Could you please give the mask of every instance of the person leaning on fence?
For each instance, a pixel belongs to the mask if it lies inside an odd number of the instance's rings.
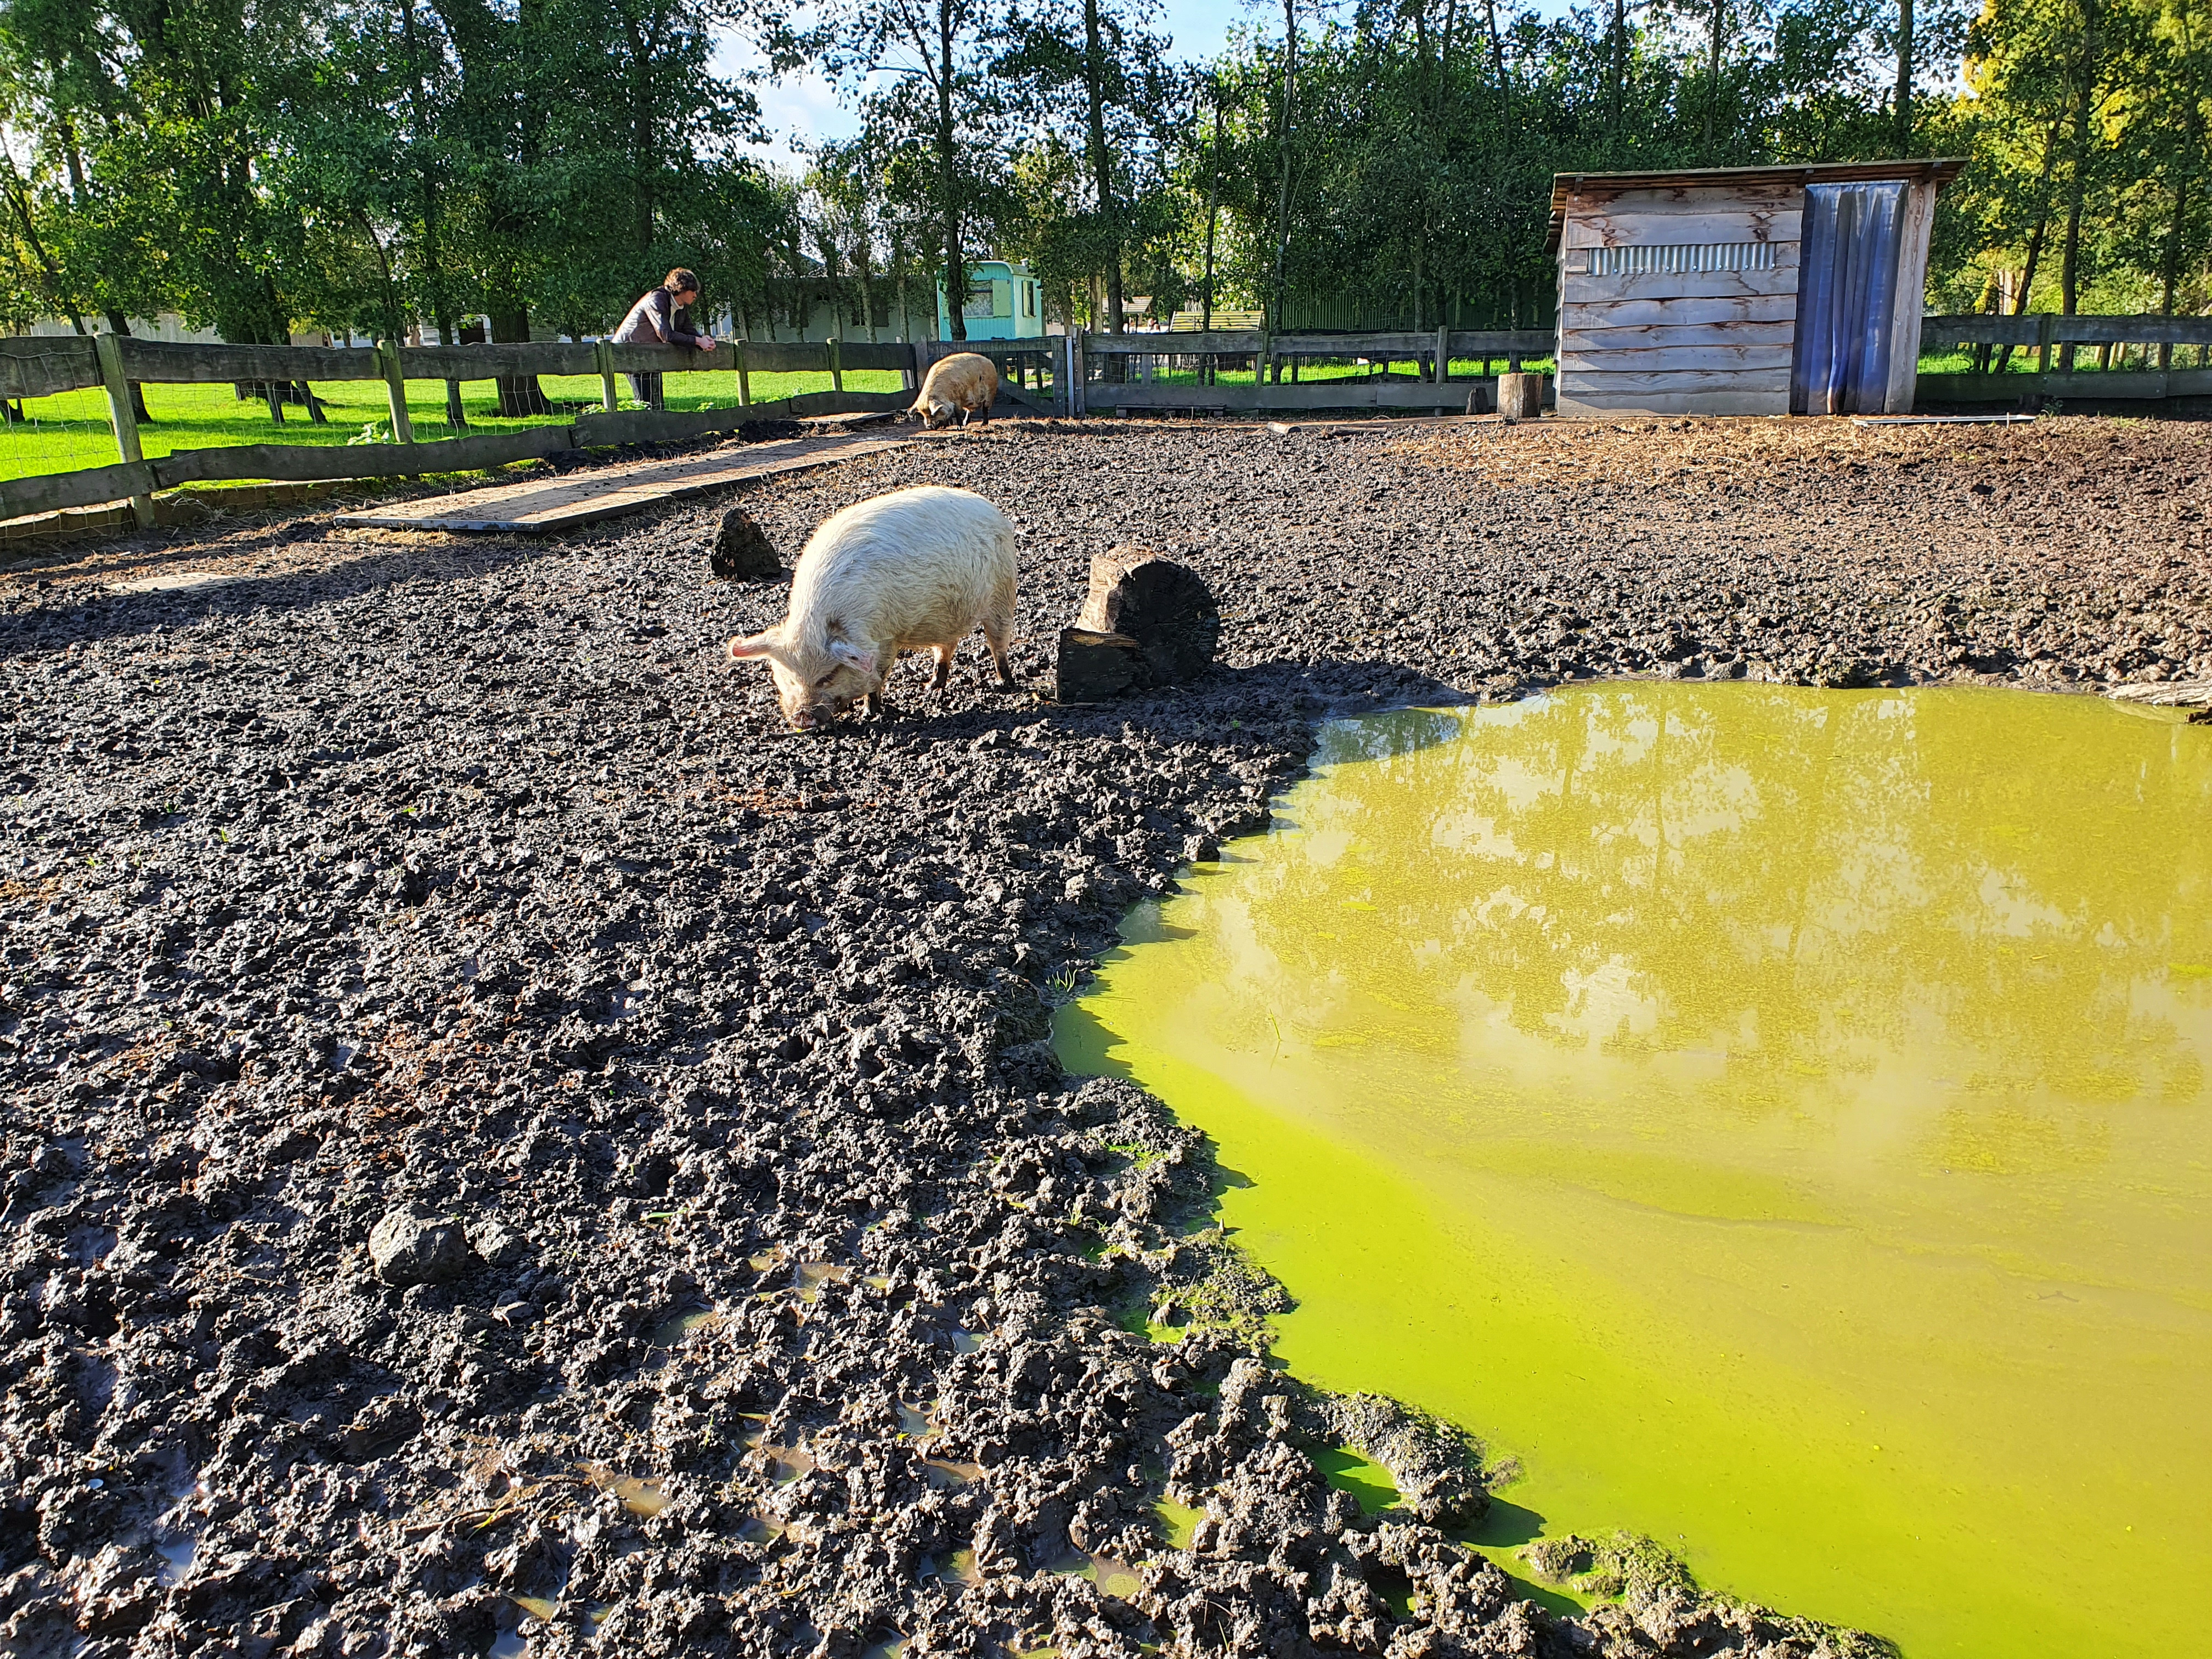
[[[611,337],[615,343],[652,343],[696,346],[700,351],[712,351],[717,343],[710,335],[693,332],[690,308],[699,298],[699,281],[690,270],[679,268],[670,270],[661,285],[647,292],[636,301]],[[632,373],[628,376],[636,398],[653,409],[663,406],[663,373]]]

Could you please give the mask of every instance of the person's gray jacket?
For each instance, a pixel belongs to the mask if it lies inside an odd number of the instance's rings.
[[[641,296],[631,308],[611,337],[617,343],[659,343],[696,347],[699,337],[692,328],[689,307],[677,307],[672,293],[665,287],[657,287]]]

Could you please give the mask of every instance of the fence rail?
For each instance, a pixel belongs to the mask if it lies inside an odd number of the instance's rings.
[[[1977,367],[1971,372],[1920,374],[1915,399],[1928,404],[2033,404],[2051,401],[2141,401],[2212,396],[2212,368],[2204,361],[2212,343],[2212,316],[2181,317],[2153,314],[2090,316],[2042,313],[2024,315],[1930,315],[1923,323],[1923,351],[1968,346],[1973,349]],[[2036,354],[2037,367],[2033,372],[2007,371],[2002,364],[2014,349]],[[2096,347],[2103,362],[2095,369],[2076,370],[2071,362],[2075,347]],[[2197,349],[2198,362],[2193,369],[2173,365],[2173,350],[2191,346]],[[2141,348],[2141,360],[2134,368],[2109,363],[2116,348],[2124,359],[2129,347]],[[2156,364],[2148,362],[2152,347],[2159,348]]]

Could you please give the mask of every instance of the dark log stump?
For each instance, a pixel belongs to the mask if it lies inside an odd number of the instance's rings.
[[[1212,665],[1219,639],[1219,609],[1203,580],[1193,571],[1144,547],[1123,546],[1093,557],[1089,592],[1075,627],[1097,635],[1121,635],[1134,640],[1141,663],[1140,686],[1158,687],[1179,684],[1197,678]]]
[[[766,535],[742,508],[732,507],[724,514],[710,553],[710,569],[715,578],[743,581],[775,580],[785,574],[779,556]]]
[[[1091,630],[1079,626],[1061,630],[1057,660],[1055,700],[1062,704],[1103,702],[1139,685],[1145,672],[1137,640],[1113,632]]]

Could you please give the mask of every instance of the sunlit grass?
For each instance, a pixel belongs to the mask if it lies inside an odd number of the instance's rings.
[[[327,407],[328,424],[314,425],[305,410],[287,404],[282,426],[270,420],[265,400],[239,398],[229,384],[144,384],[143,391],[150,420],[139,427],[143,451],[149,459],[184,450],[261,443],[344,444],[368,435],[386,442],[392,439],[388,397],[381,381],[313,382],[314,392]],[[0,477],[29,476],[111,465],[118,459],[103,391],[91,389],[23,401],[25,422],[0,428]],[[406,383],[409,417],[417,441],[507,432],[572,421],[578,410],[599,409],[603,390],[597,376],[539,376],[539,383],[549,399],[576,407],[539,417],[507,417],[498,415],[495,386],[489,380],[462,385],[465,434],[448,424],[443,381],[410,380]],[[734,370],[669,374],[665,382],[664,404],[673,410],[736,405],[738,386]],[[750,396],[756,404],[832,388],[826,372],[750,374]],[[848,391],[897,391],[902,380],[896,371],[854,370],[843,376]],[[623,408],[634,401],[627,377],[618,377],[617,389]]]

